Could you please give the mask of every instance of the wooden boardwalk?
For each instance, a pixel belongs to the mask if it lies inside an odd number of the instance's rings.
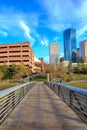
[[[87,124],[86,124],[80,119],[78,117],[64,102],[62,102],[60,98],[55,94],[47,87],[42,83],[37,83],[33,88],[26,96],[22,101],[10,114],[1,125],[0,128],[0,130],[87,130]]]

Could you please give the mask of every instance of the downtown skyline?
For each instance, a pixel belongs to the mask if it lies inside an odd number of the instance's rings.
[[[65,1],[57,0],[43,0],[43,3],[42,0],[15,0],[13,3],[13,0],[0,0],[0,44],[9,43],[15,43],[19,42],[30,41],[32,48],[33,49],[35,53],[35,57],[40,58],[38,57],[43,57],[46,62],[48,62],[49,56],[49,45],[53,43],[59,43],[60,47],[60,57],[63,56],[64,56],[64,49],[63,36],[64,30],[69,29],[67,28],[72,28],[76,29],[76,37],[77,49],[79,46],[79,42],[83,41],[83,40],[87,39],[87,9],[86,11],[87,5],[87,0],[82,0],[84,1],[78,0],[69,0]]]

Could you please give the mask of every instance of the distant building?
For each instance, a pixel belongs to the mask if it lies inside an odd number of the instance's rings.
[[[42,63],[44,61],[43,58],[39,58],[39,59]]]
[[[37,58],[34,58],[34,73],[46,73],[46,68],[47,68],[47,66],[45,62],[41,62],[40,58],[38,59]],[[41,58],[41,59],[43,59]],[[43,61],[43,60],[42,61]]]
[[[76,49],[77,57],[77,61],[79,61],[80,57],[80,48],[78,48]]]
[[[80,42],[80,56],[83,60],[84,59],[85,62],[87,62],[87,40],[83,40],[85,41]]]
[[[55,65],[59,64],[60,61],[59,56],[59,44],[50,44],[49,49],[49,59],[50,63],[54,63]]]
[[[8,44],[0,44],[0,65],[3,65],[4,61],[6,63],[8,67],[12,66],[13,63],[17,65],[20,65],[18,64],[22,61],[26,66],[28,66],[32,67],[33,70],[34,62],[34,52],[31,47],[29,42],[24,42],[22,43]]]
[[[76,62],[77,61],[76,54],[76,30],[74,29],[68,29],[64,31],[64,38],[63,36],[64,40],[64,59],[65,61],[69,61]]]
[[[64,61],[64,57],[61,57],[60,60],[60,62]]]

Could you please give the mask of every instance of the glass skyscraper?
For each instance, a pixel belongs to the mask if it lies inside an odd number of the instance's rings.
[[[69,61],[76,62],[77,61],[76,54],[76,30],[74,29],[68,29],[64,31],[64,59],[65,61]]]

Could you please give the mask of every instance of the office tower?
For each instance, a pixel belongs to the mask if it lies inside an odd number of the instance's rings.
[[[80,48],[78,48],[76,49],[77,57],[77,61],[79,61],[80,57]]]
[[[87,62],[87,40],[83,40],[85,41],[80,42],[80,56],[83,60],[84,59],[85,62]]]
[[[55,63],[55,65],[59,64],[60,61],[59,56],[59,44],[50,44],[49,51],[49,62],[51,63]]]
[[[24,42],[22,43],[8,44],[0,44],[0,65],[3,65],[4,61],[6,63],[9,68],[13,63],[17,65],[20,65],[18,64],[22,61],[26,66],[28,66],[32,67],[33,70],[34,64],[34,52],[30,46],[30,43],[28,42]]]
[[[65,61],[69,61],[76,62],[77,61],[76,54],[76,30],[74,29],[68,29],[64,31],[64,59]]]

